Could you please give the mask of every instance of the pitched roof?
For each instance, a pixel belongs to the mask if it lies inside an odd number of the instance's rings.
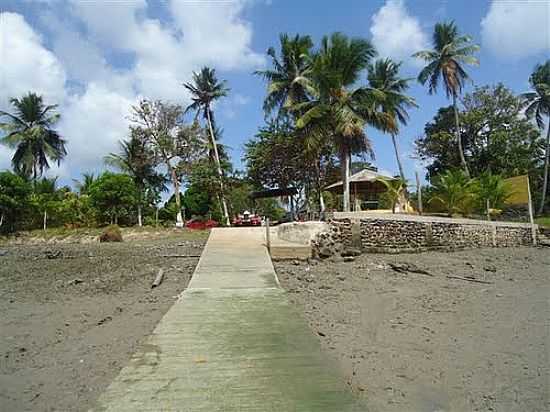
[[[368,169],[364,169],[350,176],[349,183],[370,182],[375,182],[379,179],[384,179],[395,180],[399,179],[394,177],[380,174],[372,170]],[[333,189],[343,185],[343,181],[339,181],[326,187],[325,189]]]

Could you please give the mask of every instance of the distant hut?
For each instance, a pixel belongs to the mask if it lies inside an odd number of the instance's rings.
[[[400,178],[379,174],[376,168],[371,169],[364,169],[352,175],[349,180],[353,211],[370,210],[374,210],[379,209],[380,197],[387,190],[385,185],[379,179],[398,180]],[[326,187],[325,190],[340,195],[343,193],[343,182],[339,181]]]

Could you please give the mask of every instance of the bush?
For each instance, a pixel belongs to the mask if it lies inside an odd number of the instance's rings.
[[[106,227],[101,235],[100,234],[99,241],[102,242],[122,242],[123,240],[121,231],[119,226],[117,225],[111,225],[107,227]]]

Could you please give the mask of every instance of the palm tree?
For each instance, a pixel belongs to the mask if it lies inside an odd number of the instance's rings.
[[[404,179],[398,179],[381,178],[376,179],[383,184],[386,188],[385,194],[389,202],[391,203],[392,213],[395,213],[396,205],[399,203],[405,203],[404,198],[407,186],[407,181]]]
[[[426,50],[417,52],[412,56],[424,60],[427,64],[418,75],[418,81],[423,85],[428,84],[429,95],[436,93],[441,78],[442,78],[447,96],[452,98],[455,120],[455,133],[462,167],[466,175],[471,176],[465,159],[460,132],[459,118],[457,104],[457,97],[461,92],[465,82],[469,77],[461,64],[478,65],[480,61],[472,55],[479,51],[479,46],[471,43],[471,36],[459,35],[457,27],[453,21],[446,23],[439,23],[435,25],[433,36],[433,50]]]
[[[222,202],[224,217],[226,225],[230,225],[228,210],[224,192],[223,176],[216,138],[213,112],[211,106],[214,101],[226,96],[230,90],[226,86],[226,81],[218,81],[214,69],[203,67],[199,73],[193,72],[193,82],[184,83],[184,87],[191,93],[193,103],[186,108],[185,112],[192,110],[196,110],[196,118],[201,111],[208,126],[216,165],[219,177],[220,191],[220,197]]]
[[[310,36],[303,36],[297,35],[292,38],[286,33],[280,35],[281,55],[279,59],[274,48],[270,47],[266,53],[272,58],[273,69],[257,71],[254,73],[264,78],[268,84],[268,89],[263,108],[266,116],[276,109],[278,110],[278,117],[288,114],[293,105],[308,100],[308,95],[313,91],[313,87],[311,79],[311,63],[310,52],[313,46]]]
[[[368,78],[370,87],[384,93],[385,97],[381,104],[381,110],[391,116],[393,120],[393,127],[388,131],[391,136],[401,179],[405,182],[405,176],[398,149],[396,139],[397,134],[399,130],[398,123],[406,125],[409,117],[406,109],[418,106],[413,98],[405,95],[404,93],[409,87],[409,83],[412,79],[399,78],[399,69],[402,63],[396,63],[389,59],[378,59],[374,65],[369,65]]]
[[[0,142],[16,150],[11,160],[15,172],[27,177],[32,177],[34,181],[39,177],[50,167],[49,160],[60,163],[67,153],[65,147],[66,141],[52,128],[61,116],[55,112],[57,105],[45,105],[42,97],[34,93],[29,93],[20,99],[14,98],[9,100],[14,109],[13,114],[0,110],[0,118],[5,117],[9,121],[0,123],[0,128],[4,130],[6,134]]]
[[[166,180],[164,176],[156,171],[152,153],[148,148],[145,141],[132,135],[129,140],[119,141],[120,153],[111,153],[104,158],[105,163],[118,169],[122,172],[131,176],[138,190],[139,198],[137,207],[138,211],[138,226],[142,227],[142,208],[148,195],[154,195],[166,189],[165,184]]]
[[[296,123],[298,129],[306,129],[308,137],[322,142],[325,137],[330,138],[339,152],[344,190],[343,191],[343,211],[350,211],[350,197],[349,184],[351,155],[362,153],[373,155],[370,141],[365,132],[367,123],[383,130],[388,127],[391,120],[387,114],[377,111],[382,93],[362,86],[354,86],[376,52],[374,48],[368,40],[357,38],[350,39],[341,33],[335,33],[328,37],[323,38],[319,52],[313,57],[312,76],[314,88],[311,101],[295,104],[293,110],[301,114]]]
[[[467,176],[465,172],[459,169],[454,170],[450,169],[435,178],[433,186],[435,194],[429,202],[437,201],[441,203],[450,216],[457,214],[467,215],[471,208],[474,197],[473,189],[474,181]]]
[[[545,152],[542,195],[538,213],[542,214],[544,209],[548,187],[549,174],[550,152],[550,59],[543,64],[538,64],[535,68],[529,79],[532,91],[522,94],[526,108],[525,114],[529,118],[535,118],[538,126],[541,130],[544,130],[544,116],[547,120],[547,132]]]
[[[76,180],[78,179],[73,179],[74,184],[80,195],[87,195],[90,189],[90,188],[95,181],[96,179],[95,175],[92,173],[83,173],[82,177],[83,177],[82,181]]]

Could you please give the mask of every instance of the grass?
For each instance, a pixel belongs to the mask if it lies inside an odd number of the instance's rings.
[[[536,218],[535,221],[538,225],[550,228],[550,216],[541,216],[543,217]]]
[[[52,240],[61,241],[68,238],[72,241],[87,237],[97,237],[102,233],[105,228],[77,228],[56,227],[45,230],[37,229],[29,231],[22,231],[15,234],[4,236],[0,236],[0,244],[7,243],[14,238],[18,238],[24,241],[26,239],[42,239],[46,241]],[[180,237],[186,240],[204,239],[204,231],[196,230],[170,228],[149,226],[139,227],[134,227],[121,227],[123,238],[127,235],[129,239],[139,238],[143,237],[148,238]]]

